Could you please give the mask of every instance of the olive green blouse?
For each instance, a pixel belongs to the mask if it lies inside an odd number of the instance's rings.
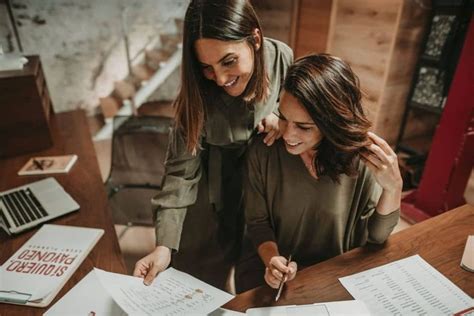
[[[299,155],[292,155],[288,153],[282,140],[278,140],[270,148],[263,144],[257,137],[247,151],[247,170],[244,177],[244,200],[248,234],[256,248],[265,241],[276,241],[281,254],[285,256],[292,254],[295,261],[303,267],[322,261],[369,242],[383,244],[399,220],[399,209],[387,215],[380,215],[375,209],[382,190],[365,164],[359,161],[357,177],[340,176],[340,183],[334,183],[327,175],[316,179],[310,175]]]
[[[162,189],[152,200],[152,204],[156,217],[156,244],[166,246],[176,251],[178,250],[184,221],[188,207],[196,202],[198,185],[202,172],[208,172],[209,192],[210,202],[214,204],[216,210],[227,212],[225,202],[221,191],[223,186],[221,173],[226,172],[226,159],[222,159],[222,151],[228,148],[236,151],[234,155],[241,156],[247,147],[247,143],[258,123],[278,107],[278,102],[281,85],[288,67],[293,62],[293,52],[285,43],[266,38],[264,42],[266,68],[270,84],[269,89],[270,94],[265,103],[257,103],[252,106],[247,105],[240,97],[232,97],[222,91],[215,101],[206,105],[206,119],[200,148],[195,156],[187,151],[183,137],[179,132],[171,131],[165,167],[165,175]]]

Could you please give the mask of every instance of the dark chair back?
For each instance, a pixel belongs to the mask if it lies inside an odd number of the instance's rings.
[[[152,116],[115,116],[113,123],[113,129],[111,168],[109,176],[105,183],[113,213],[115,224],[138,225],[153,225],[150,200],[161,187],[164,174],[164,163],[168,142],[168,135],[172,119],[164,117]]]

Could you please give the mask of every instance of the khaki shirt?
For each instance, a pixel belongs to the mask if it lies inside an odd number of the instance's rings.
[[[340,183],[335,183],[327,176],[321,176],[318,180],[311,176],[299,155],[292,155],[288,153],[281,138],[270,147],[262,145],[258,136],[249,148],[247,154],[247,170],[244,174],[244,199],[247,229],[249,236],[256,248],[265,241],[273,241],[277,243],[280,253],[285,256],[292,254],[295,261],[302,266],[310,265],[338,255],[369,242],[383,244],[399,220],[399,209],[387,215],[380,215],[375,210],[382,190],[365,164],[359,161],[357,177],[340,176]]]
[[[290,48],[284,43],[266,38],[264,42],[266,68],[270,83],[269,87],[270,93],[265,103],[257,103],[249,107],[241,98],[229,96],[224,91],[217,97],[215,102],[206,105],[206,120],[202,137],[201,147],[205,150],[199,150],[195,156],[187,152],[183,136],[179,133],[171,131],[165,167],[165,175],[162,190],[152,199],[152,203],[156,217],[156,244],[166,246],[174,250],[178,250],[183,224],[188,207],[196,202],[198,186],[202,172],[208,172],[210,202],[214,204],[217,211],[226,211],[221,192],[223,186],[221,172],[225,172],[226,166],[222,158],[221,149],[226,148],[238,149],[236,155],[242,155],[245,150],[248,141],[257,124],[278,107],[279,95],[282,83],[288,67],[293,62],[293,54]],[[203,163],[207,167],[203,169]]]

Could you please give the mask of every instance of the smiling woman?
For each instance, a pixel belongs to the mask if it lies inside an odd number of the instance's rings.
[[[202,67],[204,76],[209,80],[212,80],[228,94],[235,97],[243,94],[252,75],[253,71],[253,51],[247,42],[228,42],[212,39],[203,38],[196,41],[195,48],[197,57]],[[261,43],[261,38],[260,31],[254,30],[255,46],[259,50]]]
[[[230,270],[240,256],[244,223],[242,203],[242,176],[243,160],[250,138],[258,132],[266,132],[265,143],[270,146],[279,136],[278,119],[273,113],[278,106],[278,100],[282,80],[293,57],[291,49],[283,43],[264,37],[259,21],[251,4],[245,0],[193,0],[187,10],[184,23],[181,86],[178,96],[174,103],[177,109],[175,127],[171,133],[166,162],[166,172],[162,189],[152,201],[156,219],[156,248],[152,253],[138,261],[135,267],[134,275],[143,277],[146,284],[150,283],[157,274],[169,265],[173,254],[172,266],[219,288],[224,288]]]
[[[280,125],[284,136],[271,147],[263,146],[257,139],[249,148],[244,182],[245,210],[248,233],[256,251],[242,259],[236,270],[236,277],[245,280],[244,290],[255,287],[264,282],[275,288],[284,280],[292,280],[295,276],[299,266],[311,265],[367,243],[383,243],[398,222],[402,183],[395,154],[385,141],[369,131],[370,123],[365,117],[361,103],[361,96],[357,78],[348,65],[340,59],[326,54],[305,56],[289,67],[284,83],[279,107]],[[292,262],[286,259],[291,254]]]

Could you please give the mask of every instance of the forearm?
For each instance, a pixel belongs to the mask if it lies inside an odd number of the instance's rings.
[[[275,256],[279,256],[280,254],[279,253],[277,244],[273,241],[267,241],[259,245],[257,250],[260,257],[266,267],[270,266],[269,265],[270,259]]]
[[[156,234],[156,246],[164,246],[171,249],[174,252],[179,251],[179,247],[183,225],[185,219],[187,208],[182,208],[178,209],[162,209],[156,212],[155,232]]]
[[[392,190],[383,189],[383,190],[376,207],[376,211],[381,215],[387,215],[399,209],[401,204],[401,198],[402,184],[397,183]]]

